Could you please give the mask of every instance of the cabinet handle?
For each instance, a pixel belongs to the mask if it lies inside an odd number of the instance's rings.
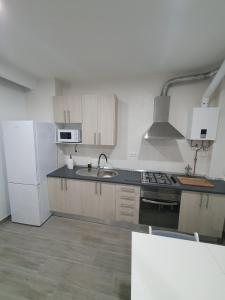
[[[61,190],[63,190],[63,179],[61,177]]]
[[[70,123],[70,110],[68,110],[67,113],[68,119],[68,123]]]
[[[133,209],[135,208],[131,205],[121,204],[120,207],[123,208],[128,208]]]
[[[67,180],[65,179],[64,178],[65,182],[65,189],[67,192]]]
[[[201,208],[202,207],[203,195],[204,194],[201,194],[200,207]]]
[[[101,133],[98,133],[98,144],[101,145]]]
[[[128,196],[120,196],[120,199],[131,201],[135,201],[135,198],[132,198]]]
[[[209,194],[207,194],[207,200],[206,207],[208,210],[209,202]]]
[[[95,194],[97,194],[97,183],[95,183]]]
[[[96,133],[94,133],[94,145],[96,145]]]
[[[121,191],[132,193],[136,192],[135,191],[135,190],[131,188],[132,189],[126,188],[121,188]]]
[[[64,109],[64,123],[66,123],[66,111]]]
[[[102,184],[100,182],[100,195],[102,195]]]
[[[124,212],[122,210],[121,215],[128,216],[130,216],[131,217],[135,215],[132,213],[130,213]]]

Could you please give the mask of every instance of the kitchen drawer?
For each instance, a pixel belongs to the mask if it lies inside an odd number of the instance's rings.
[[[125,208],[136,209],[137,207],[137,203],[136,201],[124,200],[122,202],[120,198],[117,203],[118,207]]]
[[[140,192],[140,188],[135,186],[123,185],[117,185],[116,190],[116,220],[118,221],[132,223],[138,224],[139,214]]]
[[[117,185],[117,192],[124,194],[129,194],[127,195],[135,194],[139,196],[140,196],[140,187],[133,186],[129,185]]]
[[[116,192],[117,194],[117,198],[120,198],[122,202],[123,201],[132,201],[134,202],[138,200],[139,202],[140,196],[140,189],[139,187],[127,186],[117,186]]]
[[[121,222],[125,222],[137,224],[138,222],[139,214],[137,210],[135,209],[120,208],[118,212],[117,210],[116,216],[116,220]]]
[[[116,203],[117,207],[127,207],[138,209],[139,207],[139,198],[135,197],[131,198],[132,197],[127,198],[129,197],[117,197],[117,199]]]
[[[136,212],[136,209],[132,207],[130,207],[126,205],[120,205],[119,209],[119,213],[121,214],[133,216]]]

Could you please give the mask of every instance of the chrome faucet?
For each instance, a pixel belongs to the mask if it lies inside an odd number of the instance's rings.
[[[106,154],[102,153],[99,155],[98,162],[98,169],[100,169],[100,161],[102,156],[105,158],[106,162],[106,164],[108,160]]]

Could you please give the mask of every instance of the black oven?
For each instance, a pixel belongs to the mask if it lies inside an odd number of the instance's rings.
[[[179,214],[181,193],[179,190],[174,189],[160,188],[142,187],[141,191],[140,208],[139,219],[139,223],[142,224],[150,225],[154,227],[174,229],[178,229]]]

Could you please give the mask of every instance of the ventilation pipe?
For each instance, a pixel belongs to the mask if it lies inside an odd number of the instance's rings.
[[[202,98],[201,105],[203,107],[207,107],[210,101],[210,98],[224,78],[225,76],[225,59],[224,61],[216,74],[214,78],[206,90]]]
[[[169,88],[175,85],[178,85],[188,83],[205,80],[209,79],[217,74],[218,69],[215,69],[215,70],[203,73],[191,75],[181,76],[173,78],[165,82],[162,88],[161,92],[161,96],[167,96]],[[225,64],[224,66],[224,71],[225,69]]]
[[[168,96],[168,91],[170,87],[181,84],[188,83],[205,80],[210,78],[216,75],[217,69],[212,71],[199,74],[189,75],[177,77],[171,79],[165,82],[162,88],[161,95],[154,98],[154,105],[153,124],[149,128],[143,137],[147,140],[156,139],[181,139],[185,137],[175,128],[169,122],[169,114],[170,100],[170,96]]]

